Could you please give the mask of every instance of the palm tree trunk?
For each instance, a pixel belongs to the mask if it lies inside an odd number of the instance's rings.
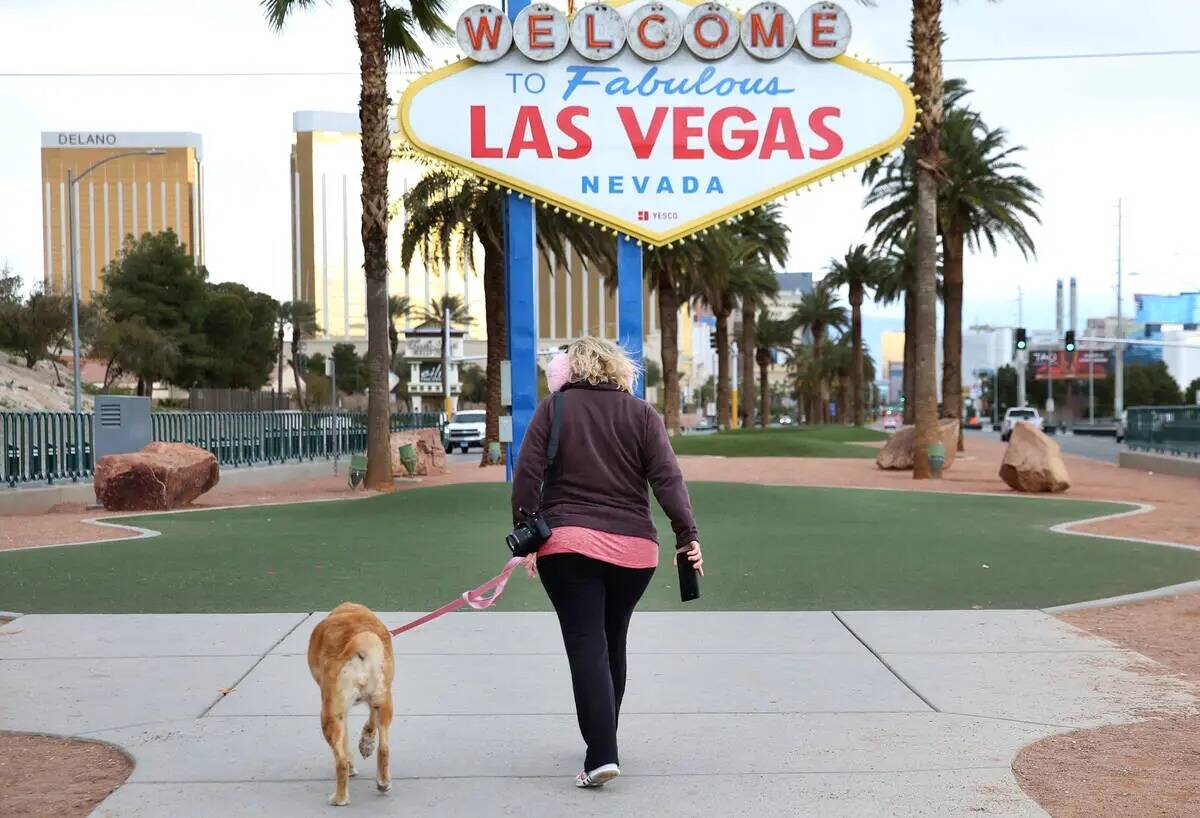
[[[306,402],[304,392],[302,388],[300,370],[300,357],[302,346],[301,334],[299,329],[293,325],[291,348],[291,363],[293,371],[297,394],[297,402],[299,410],[304,411],[306,407]]]
[[[914,386],[916,335],[915,322],[916,318],[915,289],[910,288],[905,291],[904,301],[905,305],[904,326],[905,339],[904,344],[904,358],[902,374],[902,386],[904,399],[902,422],[907,425],[914,424]]]
[[[486,351],[487,356],[485,398],[485,440],[484,451],[481,456],[481,466],[489,465],[488,452],[490,442],[499,440],[499,419],[502,413],[501,378],[501,368],[507,347],[505,264],[502,248],[493,246],[488,242],[484,242],[483,277],[486,332],[487,336]]]
[[[943,36],[940,24],[941,0],[913,0],[912,41],[915,93],[920,96],[922,108],[918,117],[917,162],[917,196],[915,222],[916,336],[914,385],[916,431],[914,447],[914,479],[930,479],[933,475],[928,456],[928,448],[939,440],[937,406],[936,351],[937,175],[941,166],[940,134],[943,108],[941,47]]]
[[[666,269],[659,272],[657,284],[659,319],[661,342],[662,379],[664,395],[664,420],[668,435],[674,436],[680,427],[680,383],[678,367],[678,322],[679,298],[670,274]]]
[[[399,334],[395,327],[394,322],[389,315],[388,330],[388,339],[390,355],[389,360],[389,370],[394,372],[396,367],[398,348]]]
[[[769,359],[763,363],[759,363],[759,391],[760,395],[759,418],[759,424],[760,428],[766,428],[770,422],[770,399],[769,368],[770,364]]]
[[[283,394],[283,373],[284,351],[284,330],[283,325],[281,322],[278,329],[278,357],[277,380],[277,393]]]
[[[716,320],[717,352],[718,360],[717,398],[718,424],[719,429],[726,430],[730,428],[732,420],[731,391],[730,343],[728,322],[729,312],[715,314]]]
[[[962,391],[962,330],[964,237],[959,231],[952,230],[943,232],[943,300],[944,310],[942,399],[944,416],[959,420],[958,452],[964,450],[962,423],[963,396]]]
[[[754,404],[752,399],[754,379],[756,338],[755,307],[744,298],[742,306],[742,329],[739,362],[740,367],[739,380],[741,397],[739,403],[740,428],[750,428],[753,422]]]
[[[817,374],[818,387],[817,404],[815,415],[817,423],[826,424],[829,419],[829,384],[821,368],[822,362],[823,342],[824,338],[823,333],[813,330],[813,355],[814,369]]]
[[[851,403],[849,416],[853,424],[857,426],[864,425],[863,353],[861,307],[863,299],[863,286],[861,282],[855,282],[851,284],[849,296],[851,307],[852,354],[851,379]]]
[[[367,361],[369,394],[368,398],[367,443],[368,468],[364,483],[366,489],[387,490],[393,487],[389,449],[390,431],[388,373],[387,221],[388,217],[387,177],[391,146],[388,125],[389,102],[386,85],[387,77],[383,32],[382,4],[377,0],[352,0],[356,35],[360,56],[360,102],[361,148],[363,161],[362,184],[362,235],[366,284],[368,339]]]

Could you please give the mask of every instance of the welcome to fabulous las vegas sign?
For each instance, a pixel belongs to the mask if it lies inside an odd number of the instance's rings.
[[[402,95],[399,121],[408,140],[418,149],[516,191],[654,245],[667,244],[900,146],[913,128],[916,110],[910,89],[891,72],[845,55],[852,28],[844,10],[832,3],[816,3],[794,17],[782,5],[763,1],[739,17],[722,4],[651,0],[613,1],[583,6],[570,18],[546,3],[530,4],[510,23],[503,11],[491,5],[472,5],[457,21],[457,36],[466,58],[418,79]]]

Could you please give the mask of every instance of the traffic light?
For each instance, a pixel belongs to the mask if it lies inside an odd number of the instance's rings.
[[[717,336],[715,332],[710,334],[709,339],[710,343],[710,347],[713,351],[718,349]]]
[[[1022,351],[1026,349],[1028,345],[1026,329],[1022,327],[1016,329],[1015,334],[1015,347],[1017,351]]]
[[[1065,334],[1065,351],[1068,353],[1073,353],[1076,349],[1076,334],[1074,330],[1068,330]]]

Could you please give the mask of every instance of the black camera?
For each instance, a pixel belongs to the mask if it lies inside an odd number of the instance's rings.
[[[539,512],[535,513],[529,513],[522,507],[519,511],[521,519],[510,534],[506,536],[506,544],[514,556],[523,557],[535,552],[543,544],[548,540],[551,534],[551,528]]]

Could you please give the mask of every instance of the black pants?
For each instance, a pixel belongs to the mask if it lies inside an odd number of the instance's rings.
[[[655,569],[626,568],[574,554],[554,554],[537,560],[542,583],[557,613],[570,666],[578,721],[587,749],[585,769],[589,771],[607,763],[618,763],[616,731],[626,680],[626,635],[633,610],[647,587]]]

